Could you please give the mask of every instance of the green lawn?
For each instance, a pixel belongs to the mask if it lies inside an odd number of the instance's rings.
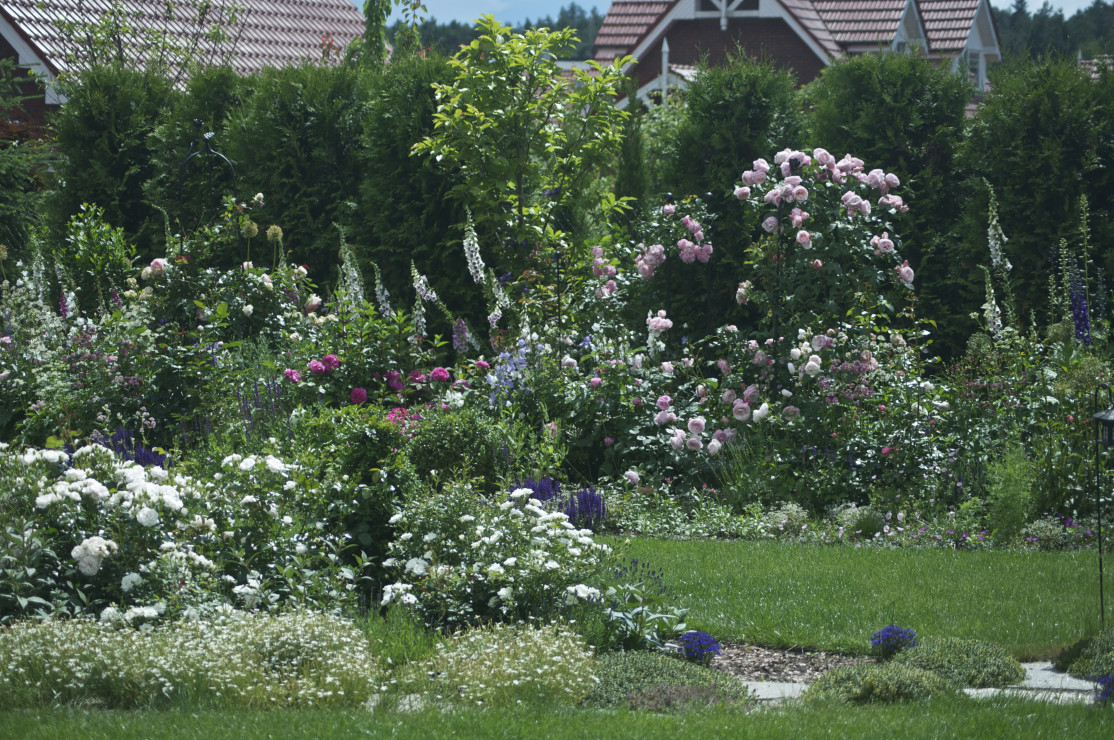
[[[1114,712],[1089,705],[1049,705],[1019,700],[959,700],[921,704],[855,707],[789,707],[782,709],[761,709],[750,714],[698,711],[675,715],[587,710],[564,711],[510,710],[468,711],[446,714],[431,712],[404,715],[376,714],[357,711],[213,712],[141,712],[53,711],[0,712],[0,736],[31,739],[64,737],[121,740],[161,737],[203,739],[392,737],[425,740],[432,738],[627,738],[672,740],[677,737],[708,738],[954,738],[1106,738],[1114,731]]]
[[[1098,627],[1098,582],[1096,553],[983,551],[961,552],[938,549],[884,549],[726,541],[681,542],[632,538],[627,546],[617,537],[609,543],[662,572],[677,604],[690,607],[689,624],[727,641],[865,652],[872,632],[892,622],[924,634],[983,639],[1000,643],[1021,660],[1047,659]],[[1107,604],[1108,617],[1114,618],[1114,604]],[[1114,589],[1107,585],[1108,600],[1114,600]]]

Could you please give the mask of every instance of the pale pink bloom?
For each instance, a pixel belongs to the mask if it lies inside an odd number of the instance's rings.
[[[791,421],[800,417],[800,409],[791,405],[785,407],[782,412],[782,417],[787,421]]]
[[[900,181],[897,175],[890,173],[886,173],[884,180],[883,192],[886,192],[888,189],[900,186]]]
[[[883,170],[879,169],[874,169],[869,172],[866,177],[866,182],[869,187],[881,190],[885,184],[885,174]]]
[[[736,420],[745,422],[751,418],[751,406],[745,401],[740,399],[735,401],[732,410],[732,414]]]
[[[634,470],[629,470],[624,474],[631,485],[637,485],[640,481],[640,477],[638,473]]]
[[[664,215],[673,215],[675,212],[675,206],[672,204],[665,204],[662,209]]]
[[[688,438],[685,444],[688,449],[694,451],[700,450],[703,446],[703,441],[698,437],[694,436]]]
[[[770,167],[766,160],[761,158],[754,161],[752,165],[754,171],[764,173],[768,173]]]
[[[687,426],[690,433],[694,435],[700,435],[704,431],[706,423],[704,417],[693,417],[688,421]]]
[[[816,148],[813,152],[813,156],[820,165],[826,168],[830,169],[834,168],[836,160],[827,150],[820,148]]]
[[[655,423],[660,426],[663,426],[671,422],[670,415],[671,417],[671,412],[663,410],[657,413],[654,418]]]
[[[703,383],[697,386],[696,390],[698,398],[705,399],[707,396],[707,388]]]
[[[682,360],[683,367],[690,368],[694,365],[694,360],[690,357],[684,357]]]
[[[768,359],[766,353],[762,350],[758,350],[752,360],[752,364],[760,366],[768,364]]]
[[[756,386],[752,384],[746,387],[743,394],[743,399],[746,403],[751,404],[758,398],[759,392]]]
[[[768,190],[764,196],[764,202],[776,206],[780,204],[783,196],[783,192],[780,187],[775,187]]]
[[[598,389],[602,383],[602,379],[598,377],[592,377],[589,382],[591,389]]]
[[[661,363],[660,369],[664,374],[672,376],[674,372],[674,366],[672,362],[667,361]]]
[[[893,242],[888,236],[888,232],[883,232],[882,236],[874,236],[871,241],[871,245],[875,247],[875,254],[879,255],[884,253],[888,254],[893,252],[895,247]]]
[[[817,270],[821,269],[823,265],[823,262],[819,259],[815,259],[812,263],[812,267]]]
[[[794,200],[798,202],[803,202],[807,200],[810,193],[804,185],[799,185],[794,187],[792,191]]]
[[[708,445],[708,451],[709,455],[714,456],[718,455],[720,451],[722,446],[722,442],[717,439],[712,439]]]
[[[743,305],[747,303],[749,299],[749,289],[753,286],[750,280],[739,283],[735,298],[739,305]]]
[[[322,304],[322,299],[314,293],[305,303],[305,311],[308,313],[316,312]]]
[[[908,259],[900,266],[895,268],[898,274],[899,279],[907,286],[911,286],[914,279],[914,271],[908,264]]]
[[[762,223],[762,228],[768,233],[773,233],[779,228],[779,220],[774,216],[768,216]]]
[[[740,200],[744,200],[750,197],[750,188],[745,186],[739,186],[735,188],[734,193],[735,197]]]
[[[695,251],[697,260],[702,263],[707,263],[709,260],[713,252],[713,245],[710,243],[706,243],[701,247],[697,247]]]
[[[737,397],[737,396],[734,390],[729,388],[722,393],[721,397],[721,401],[725,404],[730,405],[734,403]]]
[[[253,269],[253,263],[249,261],[244,261],[242,264],[242,269],[246,271],[247,270]]]
[[[801,229],[797,234],[796,238],[796,242],[804,248],[812,248],[812,241],[810,233]]]
[[[794,228],[800,228],[806,220],[810,217],[809,213],[795,207],[790,213],[790,222]]]
[[[308,368],[310,372],[316,375],[325,374],[325,367],[322,362],[317,360],[313,360],[308,363]]]
[[[819,352],[831,347],[834,343],[831,337],[823,334],[813,335],[811,342],[811,346],[815,352]]]
[[[648,280],[652,278],[654,274],[654,267],[644,261],[642,257],[638,257],[636,260],[636,268],[640,276],[644,280]]]
[[[716,361],[717,367],[722,373],[726,375],[731,373],[731,369],[730,365],[726,360],[721,358]]]
[[[670,439],[670,444],[673,449],[679,451],[684,446],[685,440],[684,433],[677,430]]]
[[[591,252],[594,258],[603,258],[603,251],[602,246],[596,245],[591,248]]]
[[[167,268],[167,261],[162,258],[154,258],[150,264],[151,276],[156,277],[164,273]]]

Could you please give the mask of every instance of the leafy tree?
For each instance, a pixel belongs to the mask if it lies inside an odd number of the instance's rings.
[[[472,209],[478,230],[515,246],[502,263],[514,269],[551,270],[544,283],[556,286],[558,313],[560,317],[561,264],[575,263],[587,255],[587,245],[572,241],[559,225],[576,198],[598,178],[599,167],[611,159],[620,142],[627,114],[613,105],[627,57],[606,68],[591,61],[592,71],[574,70],[566,77],[557,65],[556,54],[576,42],[571,28],[558,31],[531,30],[518,35],[489,15],[479,21],[480,36],[448,61],[456,77],[452,83],[435,85],[437,100],[433,134],[415,145],[414,152],[459,171],[451,195]]]
[[[28,135],[27,127],[21,117],[23,102],[29,97],[23,92],[29,81],[16,69],[12,59],[0,59],[0,180],[4,185],[0,190],[0,243],[9,249],[9,258],[15,258],[16,251],[25,243],[29,227],[35,222],[42,194],[41,168],[44,162],[44,151],[40,141]],[[4,261],[4,255],[0,253],[0,262]]]

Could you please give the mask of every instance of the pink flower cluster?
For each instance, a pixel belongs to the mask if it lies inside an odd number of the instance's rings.
[[[897,273],[899,280],[904,284],[911,287],[914,279],[914,271],[909,265],[908,260],[905,260],[903,264],[894,268]]]
[[[883,232],[881,236],[874,236],[870,243],[875,249],[875,255],[888,254],[893,252],[895,247],[894,243],[889,237],[888,232]]]
[[[688,265],[697,260],[703,263],[708,263],[714,247],[709,243],[700,246],[699,242],[704,241],[704,234],[701,224],[690,217],[684,216],[682,222],[696,241],[695,243],[685,238],[680,239],[677,244],[681,260]]]
[[[308,368],[310,372],[316,375],[320,375],[333,372],[339,368],[340,364],[339,358],[334,354],[328,354],[319,360],[313,360],[308,363]]]
[[[671,320],[667,318],[665,310],[659,310],[656,316],[652,314],[648,316],[646,323],[653,337],[657,338],[663,333],[671,328],[673,324]]]
[[[604,277],[608,279],[596,288],[595,293],[596,297],[601,299],[609,297],[617,291],[618,286],[616,282],[613,278],[616,274],[616,268],[603,258],[603,250],[601,246],[597,245],[592,247],[593,261],[593,274],[597,277]]]
[[[665,262],[666,257],[664,246],[660,244],[653,245],[648,247],[641,243],[637,246],[641,251],[636,257],[636,268],[639,274],[644,280],[648,280],[652,278],[656,268]]]

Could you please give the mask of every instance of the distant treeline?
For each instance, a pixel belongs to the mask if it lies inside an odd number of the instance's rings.
[[[555,18],[541,17],[533,21],[528,18],[514,30],[520,32],[526,29],[546,27],[556,29],[570,27],[576,29],[579,44],[562,56],[571,59],[590,59],[593,55],[594,40],[605,16],[595,7],[586,10],[574,2],[561,9]],[[455,21],[440,23],[434,18],[428,18],[420,26],[421,45],[426,48],[432,48],[451,55],[462,45],[470,43],[476,36],[474,24]],[[388,31],[392,40],[401,27],[401,22],[397,21]]]

